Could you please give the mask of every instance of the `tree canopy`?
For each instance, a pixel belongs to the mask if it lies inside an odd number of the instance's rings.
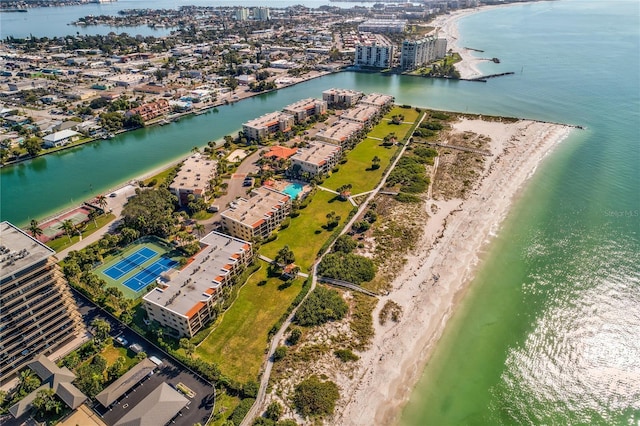
[[[160,188],[156,190],[144,190],[138,191],[137,195],[129,200],[122,211],[124,226],[136,230],[142,235],[156,235],[162,237],[168,236],[171,232],[174,220],[172,214],[175,208],[176,198],[166,188]]]
[[[341,280],[357,284],[371,280],[375,277],[376,269],[372,260],[352,253],[335,252],[325,255],[318,266],[318,275]]]
[[[299,308],[294,319],[296,323],[302,326],[313,326],[322,324],[327,322],[344,318],[348,310],[348,305],[337,291],[324,288],[325,287],[318,287],[308,297]]]
[[[311,376],[304,380],[295,387],[293,402],[297,410],[305,417],[314,416],[329,415],[333,413],[336,401],[340,398],[338,386],[333,381],[322,381],[316,376]]]

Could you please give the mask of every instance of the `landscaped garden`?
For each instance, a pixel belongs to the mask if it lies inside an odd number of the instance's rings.
[[[265,244],[260,248],[260,253],[270,258],[274,259],[279,250],[287,245],[293,252],[296,259],[295,263],[305,272],[309,269],[315,260],[318,252],[329,238],[335,227],[327,227],[330,220],[327,215],[334,211],[334,218],[340,217],[339,223],[345,223],[353,206],[347,201],[341,201],[337,195],[331,192],[317,190],[308,206],[300,211],[300,216],[291,219],[290,225],[285,229],[278,232],[276,240]]]

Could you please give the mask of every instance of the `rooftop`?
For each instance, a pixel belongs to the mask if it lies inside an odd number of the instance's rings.
[[[288,195],[268,188],[263,186],[252,190],[250,199],[240,198],[235,201],[231,208],[223,212],[222,216],[242,223],[248,226],[253,227],[268,218],[274,210],[280,209],[282,203],[286,203],[290,198]]]
[[[199,189],[204,190],[207,186],[209,180],[214,177],[217,163],[216,161],[203,158],[198,152],[185,160],[179,171],[170,186],[170,189],[192,189],[194,190]]]
[[[385,105],[394,101],[394,97],[387,95],[375,93],[371,93],[363,97],[359,102],[360,104],[371,105],[379,106],[380,107]]]
[[[343,120],[350,120],[358,122],[365,122],[378,113],[379,108],[374,106],[368,105],[358,105],[353,108],[344,111],[340,118]]]
[[[145,358],[97,395],[95,397],[106,409],[150,373],[157,367],[150,359]]]
[[[8,222],[0,222],[0,280],[3,281],[17,272],[32,265],[43,261],[56,253],[53,250],[36,240],[26,233]]]
[[[316,134],[316,137],[320,138],[322,137],[333,140],[343,141],[347,139],[354,133],[362,129],[362,125],[361,124],[345,120],[339,120],[330,127]]]
[[[326,160],[328,158],[336,154],[341,150],[340,146],[328,143],[324,143],[319,141],[312,141],[307,149],[302,149],[291,159],[294,160],[319,165],[323,164]]]
[[[168,282],[145,295],[144,300],[170,310],[184,317],[189,317],[190,311],[196,306],[208,300],[215,294],[223,279],[229,272],[233,264],[238,261],[239,255],[252,247],[245,241],[216,232],[211,232],[199,241],[206,246],[197,254],[192,262],[172,277]]]
[[[250,127],[257,128],[261,128],[268,127],[275,124],[279,123],[279,121],[283,119],[285,120],[289,119],[292,120],[295,118],[290,115],[282,112],[277,111],[275,112],[269,113],[247,122],[242,125]]]
[[[189,400],[184,396],[166,383],[162,383],[141,401],[129,412],[118,421],[114,426],[152,426],[165,425],[183,409],[188,404]]]
[[[265,157],[275,157],[279,159],[286,159],[294,155],[299,150],[296,148],[290,148],[282,146],[277,145],[271,147],[269,151],[264,154]]]
[[[300,111],[308,109],[315,108],[316,104],[324,102],[324,101],[318,99],[312,98],[307,98],[298,101],[285,107],[284,110],[296,111]]]

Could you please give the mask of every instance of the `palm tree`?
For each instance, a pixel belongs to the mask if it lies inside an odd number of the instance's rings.
[[[381,161],[379,157],[378,156],[374,156],[372,160],[372,167],[370,168],[374,169],[374,170],[379,168],[380,167],[380,163]]]
[[[39,227],[39,224],[37,220],[33,219],[32,221],[31,219],[30,225],[28,229],[31,233],[34,238],[39,239],[37,238],[43,234],[43,230]]]
[[[75,230],[75,227],[73,223],[70,219],[68,219],[62,222],[62,228],[67,235],[69,239],[69,242],[71,242],[71,237]]]
[[[91,210],[88,216],[90,220],[93,220],[95,228],[97,229],[97,223],[96,218],[98,215],[96,210]]]
[[[25,393],[28,393],[40,386],[40,381],[38,377],[34,373],[31,369],[26,369],[20,373],[19,382],[19,389],[25,391]]]
[[[201,238],[205,230],[205,226],[204,225],[200,223],[196,223],[193,227]]]
[[[101,194],[96,197],[96,202],[97,204],[105,213],[107,205],[108,204],[106,196]]]

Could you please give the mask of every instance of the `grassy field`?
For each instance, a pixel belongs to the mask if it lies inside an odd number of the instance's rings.
[[[302,279],[295,280],[293,284],[286,288],[282,286],[283,282],[278,278],[267,278],[267,264],[263,263],[262,268],[253,275],[242,288],[237,298],[233,304],[223,315],[218,324],[208,337],[197,347],[196,354],[206,360],[217,363],[222,373],[238,381],[243,382],[250,380],[256,380],[268,345],[267,341],[269,330],[284,313],[300,291],[303,283]]]
[[[397,146],[385,147],[381,145],[381,141],[369,138],[365,138],[362,142],[357,145],[354,149],[347,154],[348,162],[339,166],[340,170],[326,179],[322,186],[335,190],[339,187],[345,184],[352,184],[352,194],[356,194],[374,189],[379,182],[394,153],[398,150]],[[375,155],[380,159],[379,168],[375,170],[371,170],[372,160]]]
[[[326,214],[333,211],[341,218],[341,225],[345,222],[349,213],[353,207],[348,201],[339,201],[337,195],[326,191],[318,190],[308,207],[300,211],[300,215],[292,219],[289,227],[277,233],[277,239],[260,247],[260,253],[273,259],[281,248],[288,245],[295,255],[296,262],[304,273],[311,267],[318,251],[329,237],[333,231],[322,228],[327,222]]]
[[[135,354],[131,351],[126,348],[122,347],[117,347],[112,345],[105,347],[100,354],[106,358],[108,367],[111,365],[121,356],[126,359],[125,364],[127,370],[136,363],[135,358]]]
[[[216,395],[215,405],[213,410],[214,414],[212,422],[209,423],[208,426],[221,426],[225,425],[227,419],[232,413],[235,408],[239,405],[240,401],[238,397],[231,396],[224,392],[218,392]]]
[[[115,219],[115,215],[111,214],[103,215],[96,218],[95,224],[93,220],[87,222],[86,226],[82,232],[82,237],[84,238],[92,234]],[[46,243],[46,245],[55,251],[59,252],[76,243],[81,239],[78,235],[73,236],[70,241],[66,234],[64,234],[59,237]]]
[[[398,139],[402,139],[410,129],[415,120],[419,117],[420,113],[413,108],[403,108],[396,106],[388,113],[383,118],[378,125],[376,125],[368,135],[370,137],[382,139],[390,133],[395,133]],[[403,123],[398,125],[392,124],[389,120],[395,115],[403,115],[404,119]]]

